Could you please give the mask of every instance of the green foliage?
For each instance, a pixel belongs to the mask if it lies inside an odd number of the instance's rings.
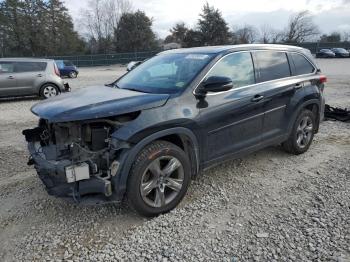
[[[340,33],[338,32],[334,32],[329,35],[327,35],[325,34],[320,37],[320,42],[335,43],[341,42],[341,38],[342,38]]]
[[[133,52],[154,50],[158,48],[158,46],[154,32],[152,30],[152,21],[143,11],[138,11],[134,13],[127,13],[123,14],[121,18],[115,31],[115,47],[117,52]]]
[[[74,30],[72,19],[63,4],[60,0],[5,0],[0,3],[0,45],[1,51],[0,55],[5,56],[44,56],[49,55],[72,54],[84,51],[84,42]]]
[[[196,30],[190,29],[186,34],[184,40],[184,47],[195,47],[202,46],[203,44],[203,38],[202,33]]]
[[[221,45],[228,44],[232,41],[232,37],[229,28],[220,11],[206,3],[203,7],[198,23],[195,29],[188,29],[184,23],[178,23],[170,30],[171,34],[167,37],[165,42],[176,42],[180,44],[184,47],[209,46],[207,45]]]
[[[204,6],[198,22],[198,29],[202,36],[202,45],[208,46],[209,45],[219,45],[228,44],[230,41],[230,34],[228,26],[226,22],[222,16],[221,12],[213,7],[206,3]]]
[[[181,22],[182,23],[177,23],[171,30],[170,28],[171,36],[173,39],[172,43],[173,42],[175,42],[181,44],[183,47],[186,36],[189,30],[186,26],[185,23]]]

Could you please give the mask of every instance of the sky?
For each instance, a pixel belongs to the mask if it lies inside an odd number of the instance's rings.
[[[304,10],[309,10],[314,17],[314,22],[319,25],[322,32],[329,33],[336,31],[345,31],[350,32],[350,0],[242,0],[159,0],[131,0],[134,10],[138,9],[144,11],[148,16],[153,18],[153,29],[159,37],[164,38],[169,34],[169,30],[175,23],[183,21],[190,27],[194,27],[198,19],[198,15],[201,11],[203,5],[207,2],[219,9],[230,27],[250,24],[259,27],[263,25],[270,25],[273,29],[281,30],[286,26],[289,16],[296,12]],[[63,0],[66,6],[73,17],[74,21],[78,21],[82,10],[87,7],[88,0]]]

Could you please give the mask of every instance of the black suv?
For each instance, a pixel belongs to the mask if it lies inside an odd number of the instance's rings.
[[[105,86],[86,88],[45,101],[33,106],[32,112],[40,117],[38,128],[23,131],[31,155],[29,163],[34,165],[49,194],[90,203],[121,202],[125,197],[138,212],[146,216],[151,216],[166,212],[176,207],[184,196],[192,178],[197,176],[200,171],[225,160],[235,158],[268,146],[282,144],[283,148],[294,155],[307,151],[323,117],[324,105],[323,89],[326,77],[321,74],[309,51],[298,47],[274,45],[238,45],[171,50],[160,53],[132,70],[113,83]]]

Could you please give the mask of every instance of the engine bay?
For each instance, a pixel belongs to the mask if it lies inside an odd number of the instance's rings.
[[[126,123],[131,121],[137,117],[139,113],[134,113],[116,117],[72,122],[56,123],[50,123],[46,120],[40,118],[38,127],[32,129],[24,130],[23,133],[28,143],[28,147],[31,155],[28,165],[34,165],[38,172],[39,176],[49,190],[54,191],[54,195],[60,194],[69,195],[76,199],[85,194],[97,194],[102,193],[107,197],[112,195],[112,179],[117,173],[119,167],[118,156],[121,148],[112,143],[111,135]],[[64,187],[63,192],[56,192],[57,187]]]

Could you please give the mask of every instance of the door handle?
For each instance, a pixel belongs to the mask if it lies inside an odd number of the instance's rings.
[[[302,83],[298,83],[294,85],[294,89],[299,89],[303,87],[303,84]]]
[[[38,74],[37,77],[42,77],[43,75],[42,74]]]
[[[13,76],[9,76],[6,78],[10,79],[14,79],[14,77]]]
[[[258,102],[260,101],[265,97],[261,95],[256,95],[250,100],[253,102]]]

